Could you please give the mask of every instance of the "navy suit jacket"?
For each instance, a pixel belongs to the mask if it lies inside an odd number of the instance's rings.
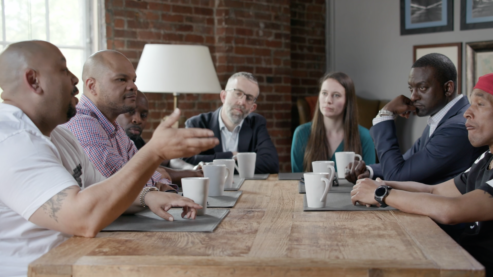
[[[238,147],[238,152],[257,152],[255,174],[268,173],[279,173],[279,162],[277,150],[271,140],[266,127],[266,121],[264,117],[255,113],[250,113],[244,120],[239,134]],[[219,139],[220,143],[213,148],[202,152],[192,157],[183,159],[187,162],[195,165],[202,161],[207,162],[211,162],[215,159],[229,159],[233,157],[232,152],[223,152],[220,129],[219,128],[219,118],[221,107],[213,112],[205,113],[192,117],[185,122],[186,128],[205,128],[213,131],[215,137]]]
[[[468,140],[468,133],[465,127],[465,119],[463,115],[470,105],[465,95],[451,108],[439,123],[435,131],[429,137],[429,125],[425,129],[422,135],[404,155],[400,153],[394,120],[385,121],[374,125],[370,130],[380,163],[378,164],[370,165],[374,173],[373,178],[379,177],[385,180],[404,181],[415,181],[427,184],[436,184],[447,181],[468,169],[479,156],[487,150],[487,146],[477,148],[473,147]]]

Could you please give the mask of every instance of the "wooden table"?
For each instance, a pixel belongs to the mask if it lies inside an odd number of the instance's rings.
[[[303,212],[303,195],[298,194],[298,181],[278,181],[275,174],[265,181],[248,181],[242,185],[243,194],[235,207],[213,233],[175,233],[161,232],[131,233],[127,232],[103,233],[92,239],[75,237],[68,240],[31,264],[29,268],[29,276],[224,276],[484,276],[484,268],[449,237],[428,217],[407,214],[397,211]]]

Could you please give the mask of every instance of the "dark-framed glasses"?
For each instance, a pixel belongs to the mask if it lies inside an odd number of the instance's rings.
[[[241,90],[236,88],[231,89],[227,90],[228,92],[232,92],[234,97],[237,99],[239,99],[243,98],[244,95],[247,103],[252,104],[258,99],[252,95],[248,94]]]

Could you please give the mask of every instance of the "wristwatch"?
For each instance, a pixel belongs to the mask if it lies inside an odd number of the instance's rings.
[[[374,195],[374,199],[381,204],[381,207],[385,207],[389,206],[385,203],[385,199],[389,193],[392,188],[392,187],[385,185],[380,185],[375,191]]]
[[[390,116],[392,116],[395,120],[396,115],[392,112],[388,110],[384,109],[383,109],[379,110],[379,111],[377,115],[377,117]]]

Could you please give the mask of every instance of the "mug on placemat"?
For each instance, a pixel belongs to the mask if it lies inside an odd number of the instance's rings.
[[[197,211],[197,215],[204,215],[207,210],[207,201],[209,182],[209,178],[205,177],[188,177],[181,179],[182,184],[183,196],[192,199],[196,203],[202,206],[203,208]]]
[[[221,196],[223,195],[225,183],[228,178],[230,174],[230,171],[225,164],[220,164],[212,165],[203,165],[202,169],[204,173],[204,177],[209,177],[209,183],[208,196]]]
[[[239,173],[240,178],[249,179],[247,178],[252,178],[254,177],[256,161],[256,153],[252,152],[246,152],[242,153],[238,153],[232,158],[236,158],[238,162],[238,166],[234,165]]]
[[[325,207],[327,195],[329,191],[332,187],[332,180],[335,175],[335,171],[333,167],[329,168],[330,172],[322,173],[304,173],[304,179],[306,194],[307,206],[310,208],[320,208]]]
[[[351,169],[354,169],[355,163],[354,164],[355,157],[358,157],[360,162],[362,160],[362,156],[353,152],[336,152],[335,155],[337,165],[337,169],[338,177],[341,178],[345,178],[346,168],[349,163],[354,163],[352,164],[353,168]]]
[[[325,173],[329,172],[329,167],[335,168],[334,167],[334,162],[332,161],[313,161],[312,164],[312,168],[314,173]]]
[[[229,173],[225,182],[224,187],[227,188],[232,188],[233,186],[233,181],[235,165],[236,165],[234,159],[216,159],[212,161],[214,165],[225,165],[227,168],[229,172]]]

